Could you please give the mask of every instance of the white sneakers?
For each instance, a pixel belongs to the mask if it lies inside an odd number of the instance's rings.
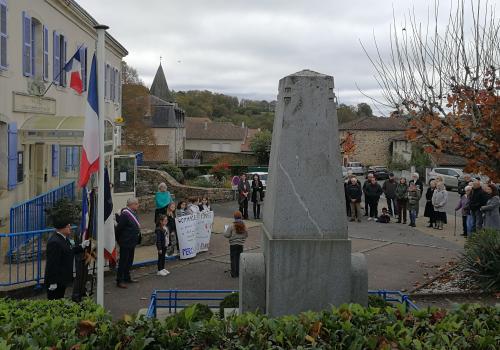
[[[157,275],[162,276],[166,276],[171,273],[168,270],[164,269],[162,270],[157,272]]]

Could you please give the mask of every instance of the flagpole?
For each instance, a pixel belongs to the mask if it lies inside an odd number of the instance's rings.
[[[98,304],[104,306],[104,232],[104,114],[103,112],[105,108],[104,95],[105,53],[105,35],[106,31],[109,27],[105,25],[98,25],[94,27],[97,31],[97,45],[96,49],[97,69],[98,110],[99,140],[99,161],[98,184],[97,228],[97,282],[96,295]]]

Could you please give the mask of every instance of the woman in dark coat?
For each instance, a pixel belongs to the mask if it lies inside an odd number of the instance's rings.
[[[253,211],[254,219],[260,219],[260,212],[261,202],[263,201],[264,197],[264,188],[262,183],[258,174],[254,174],[251,186],[251,200],[253,203]]]
[[[428,189],[427,190],[425,195],[426,199],[426,203],[425,207],[424,216],[429,218],[429,222],[427,227],[433,227],[433,226],[436,222],[436,216],[432,202],[433,193],[434,193],[436,186],[436,184],[434,180],[432,180]]]
[[[239,210],[242,214],[243,215],[243,219],[248,220],[248,206],[250,190],[251,190],[249,181],[247,179],[246,174],[242,174],[240,180],[238,187],[239,196],[239,200],[238,202],[239,206]]]

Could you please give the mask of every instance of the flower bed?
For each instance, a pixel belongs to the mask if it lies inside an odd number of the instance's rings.
[[[364,308],[358,305],[347,305],[318,312],[309,312],[294,316],[271,318],[258,314],[248,313],[222,320],[201,308],[194,306],[161,322],[153,319],[127,317],[121,321],[113,322],[109,314],[88,300],[81,304],[75,304],[69,301],[17,301],[2,299],[0,303],[0,348],[23,349],[29,348],[76,349],[273,349],[476,349],[497,349],[500,345],[500,308],[464,305],[452,311],[448,311],[434,308],[408,312],[402,307],[372,307]]]

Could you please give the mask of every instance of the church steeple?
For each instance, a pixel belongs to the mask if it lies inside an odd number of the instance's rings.
[[[150,89],[150,94],[168,102],[174,102],[174,99],[168,87],[168,86],[164,72],[160,61],[160,64],[157,71]]]

